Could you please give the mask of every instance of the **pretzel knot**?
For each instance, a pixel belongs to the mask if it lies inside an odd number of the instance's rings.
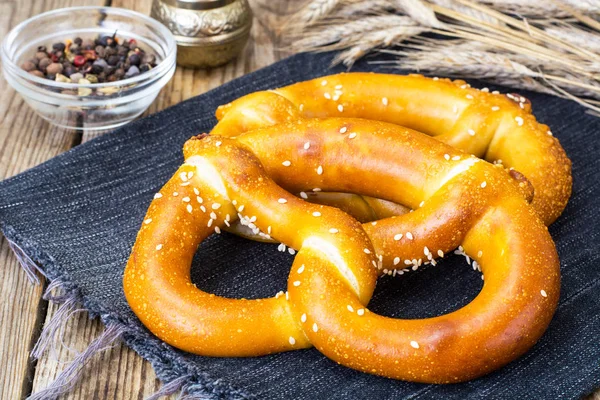
[[[501,367],[529,349],[545,331],[559,299],[559,263],[554,245],[546,228],[518,190],[518,185],[500,169],[429,137],[400,126],[372,121],[333,118],[321,120],[307,120],[256,130],[233,139],[209,135],[189,140],[184,146],[185,163],[153,199],[125,271],[124,288],[128,302],[141,321],[158,337],[181,350],[208,356],[254,356],[315,346],[323,354],[345,366],[374,374],[411,381],[445,383],[471,379]],[[200,241],[239,219],[260,235],[278,240],[297,251],[289,277],[287,292],[268,299],[228,299],[204,292],[190,281],[190,264]],[[448,314],[432,318],[406,320],[383,317],[366,308],[376,286],[377,274],[400,265],[414,267],[432,261],[459,246],[477,262],[485,276],[483,289],[469,305]],[[410,207],[414,212],[362,225],[340,209],[306,202],[290,193],[320,190],[370,195]]]

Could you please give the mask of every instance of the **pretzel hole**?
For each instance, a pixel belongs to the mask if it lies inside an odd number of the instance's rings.
[[[479,293],[484,285],[480,272],[467,265],[465,256],[450,254],[442,259],[437,259],[437,266],[429,265],[422,267],[415,271],[410,271],[401,276],[382,276],[379,280],[372,299],[368,306],[371,311],[380,315],[394,318],[409,319],[429,318],[447,314],[457,310],[470,303]]]
[[[277,292],[286,290],[288,276],[294,257],[287,252],[278,251],[277,244],[255,242],[225,232],[220,235],[212,235],[200,244],[193,259],[191,271],[191,281],[200,289],[206,292],[229,298],[240,298],[253,299],[273,297]]]

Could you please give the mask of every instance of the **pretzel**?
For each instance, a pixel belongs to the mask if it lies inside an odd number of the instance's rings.
[[[372,374],[416,382],[447,383],[472,379],[501,367],[528,350],[545,331],[556,308],[560,289],[559,259],[547,229],[519,190],[519,183],[507,177],[502,169],[410,129],[377,121],[332,118],[302,120],[252,131],[233,139],[204,134],[191,139],[184,146],[185,162],[155,197],[142,224],[124,274],[124,292],[131,307],[143,324],[159,338],[181,350],[207,356],[248,357],[315,346],[321,353],[342,365]],[[274,238],[297,252],[289,277],[287,291],[266,299],[229,299],[206,293],[190,282],[190,265],[198,245],[213,232],[218,232],[238,218],[267,238]],[[379,273],[401,265],[414,267],[434,260],[457,247],[474,259],[485,276],[483,288],[473,301],[457,311],[433,318],[406,320],[380,316],[367,309]],[[415,211],[363,225],[337,208],[307,202],[291,193],[320,190],[372,196],[408,206]]]
[[[571,164],[562,147],[546,125],[538,123],[532,114],[530,102],[518,94],[502,95],[472,88],[465,81],[422,77],[418,75],[403,75],[364,73],[343,73],[298,83],[278,89],[250,94],[218,108],[216,115],[220,121],[211,133],[217,135],[230,136],[265,126],[312,117],[357,117],[394,123],[426,133],[445,143],[493,163],[500,163],[525,175],[535,189],[533,205],[546,225],[551,224],[562,212],[571,194]]]

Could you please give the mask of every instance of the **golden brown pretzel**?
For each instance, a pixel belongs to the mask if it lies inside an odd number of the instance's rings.
[[[420,133],[395,125],[363,119],[304,120],[253,131],[234,139],[203,135],[187,142],[184,148],[185,163],[153,199],[138,235],[124,275],[124,289],[129,304],[143,323],[159,338],[182,350],[209,356],[253,356],[314,346],[322,353],[341,364],[373,374],[412,381],[444,383],[468,380],[496,369],[527,351],[544,332],[556,308],[560,286],[559,261],[547,229],[503,170]],[[227,299],[204,292],[190,282],[190,263],[199,243],[237,218],[298,251],[288,279],[288,291],[268,299]],[[486,277],[482,290],[470,304],[452,313],[434,318],[405,320],[382,317],[365,308],[375,287],[378,270],[389,270],[398,265],[420,265],[462,244],[465,253],[477,261]],[[306,202],[291,193],[318,189],[373,196],[409,206],[414,212],[363,225],[336,208]]]
[[[278,89],[250,94],[219,108],[216,115],[220,121],[211,133],[223,136],[234,136],[246,131],[283,122],[296,120],[300,117],[356,117],[395,123],[434,136],[439,140],[490,162],[500,163],[525,175],[535,188],[533,206],[547,226],[562,213],[571,192],[571,165],[557,139],[553,137],[548,127],[537,122],[526,99],[518,95],[502,95],[472,88],[463,81],[422,77],[418,75],[407,76],[369,73],[342,73],[295,84]]]

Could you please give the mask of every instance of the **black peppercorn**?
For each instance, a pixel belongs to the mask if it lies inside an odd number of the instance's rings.
[[[57,42],[52,45],[53,49],[54,50],[58,52],[58,51],[63,52],[65,49],[65,44],[61,42]]]
[[[120,60],[119,56],[115,55],[111,55],[108,59],[107,61],[109,65],[113,65],[114,66],[118,64]]]
[[[80,37],[76,37],[73,41],[77,46],[81,46],[83,42],[83,41]]]
[[[130,65],[134,65],[137,66],[139,65],[141,60],[139,55],[138,54],[134,54],[130,56],[128,60],[129,60]]]
[[[146,72],[151,69],[149,65],[147,64],[142,64],[139,68],[140,72]]]

